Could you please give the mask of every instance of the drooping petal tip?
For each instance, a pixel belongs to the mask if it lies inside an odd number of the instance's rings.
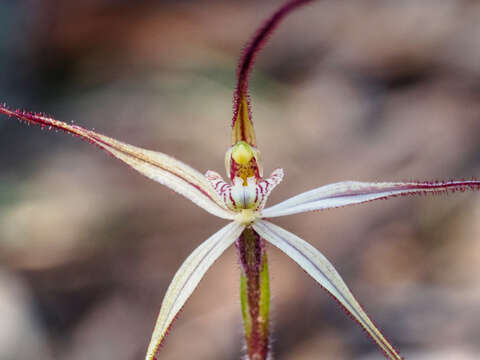
[[[156,355],[178,314],[209,268],[228,247],[234,243],[243,231],[244,226],[236,222],[232,222],[213,235],[199,246],[191,253],[178,270],[169,286],[162,303],[145,359],[148,360],[154,360]]]
[[[263,220],[253,224],[252,227],[260,236],[273,245],[277,247],[290,257],[328,292],[332,295],[352,317],[364,330],[390,360],[400,360],[402,359],[398,352],[378,329],[362,308],[331,263],[316,249],[310,244],[293,234],[269,222]]]

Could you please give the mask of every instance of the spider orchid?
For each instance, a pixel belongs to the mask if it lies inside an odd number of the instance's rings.
[[[225,158],[227,182],[217,172],[207,171],[205,175],[169,155],[133,146],[81,127],[56,120],[46,115],[10,109],[5,105],[0,105],[0,113],[27,123],[58,130],[77,136],[97,146],[130,166],[145,176],[174,190],[211,214],[230,221],[230,223],[208,238],[189,255],[175,275],[164,297],[145,360],[156,360],[157,353],[177,315],[208,269],[225,250],[235,243],[241,265],[240,286],[241,303],[247,349],[247,355],[250,360],[266,360],[270,353],[269,312],[270,296],[268,266],[265,241],[276,246],[291,258],[329,293],[351,315],[373,340],[388,359],[396,360],[401,359],[399,353],[382,334],[359,304],[333,266],[316,248],[290,232],[266,220],[271,218],[311,211],[328,209],[405,195],[473,190],[480,189],[480,180],[468,180],[436,182],[390,182],[372,183],[353,181],[345,181],[322,186],[300,194],[271,207],[265,207],[271,191],[281,182],[284,175],[282,169],[277,169],[268,177],[264,177],[260,153],[257,149],[248,92],[248,80],[256,55],[281,20],[295,9],[313,0],[290,0],[277,10],[258,31],[247,45],[239,63],[237,75],[238,82],[234,95],[234,112],[232,124],[232,141]]]

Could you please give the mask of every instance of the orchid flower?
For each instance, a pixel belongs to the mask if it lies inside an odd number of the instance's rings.
[[[264,177],[260,152],[257,147],[248,92],[248,80],[256,55],[279,23],[295,9],[312,1],[310,0],[290,0],[277,10],[262,26],[247,45],[239,63],[237,78],[238,82],[234,94],[234,111],[232,125],[231,146],[226,153],[225,161],[227,181],[214,171],[207,171],[205,175],[171,156],[124,143],[93,131],[57,120],[42,114],[10,109],[5,105],[0,105],[0,113],[27,123],[58,130],[77,136],[97,146],[125,163],[143,175],[166,186],[187,198],[206,211],[230,222],[197,247],[187,258],[176,273],[164,297],[145,359],[155,360],[169,329],[180,311],[206,272],[219,256],[231,245],[236,245],[241,266],[240,285],[241,304],[248,358],[252,360],[266,360],[270,353],[269,311],[270,297],[268,263],[265,246],[265,241],[277,247],[292,259],[337,301],[366,332],[388,359],[401,360],[399,353],[380,331],[362,308],[334,267],[321,252],[301,238],[267,220],[273,218],[305,212],[329,209],[406,195],[473,190],[480,189],[480,180],[468,180],[433,182],[384,182],[376,183],[352,181],[345,181],[322,186],[295,196],[273,206],[266,207],[269,195],[282,180],[284,174],[282,169],[277,169],[268,177]]]

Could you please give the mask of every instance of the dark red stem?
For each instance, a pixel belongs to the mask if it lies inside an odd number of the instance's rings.
[[[237,248],[242,269],[242,275],[246,280],[246,291],[248,314],[243,314],[247,316],[250,323],[250,333],[246,335],[247,354],[249,360],[267,360],[269,351],[269,342],[268,319],[264,319],[266,313],[262,312],[262,304],[261,295],[262,289],[261,276],[266,260],[264,248],[264,240],[255,232],[251,228],[247,228],[242,234],[235,244]]]

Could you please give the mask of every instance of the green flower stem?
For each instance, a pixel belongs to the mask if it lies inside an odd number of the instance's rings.
[[[252,228],[246,228],[237,241],[237,247],[242,268],[240,287],[240,291],[241,303],[247,349],[247,353],[249,360],[266,360],[269,352],[269,312],[270,298],[269,277],[267,257],[265,253],[264,245],[264,241]]]

